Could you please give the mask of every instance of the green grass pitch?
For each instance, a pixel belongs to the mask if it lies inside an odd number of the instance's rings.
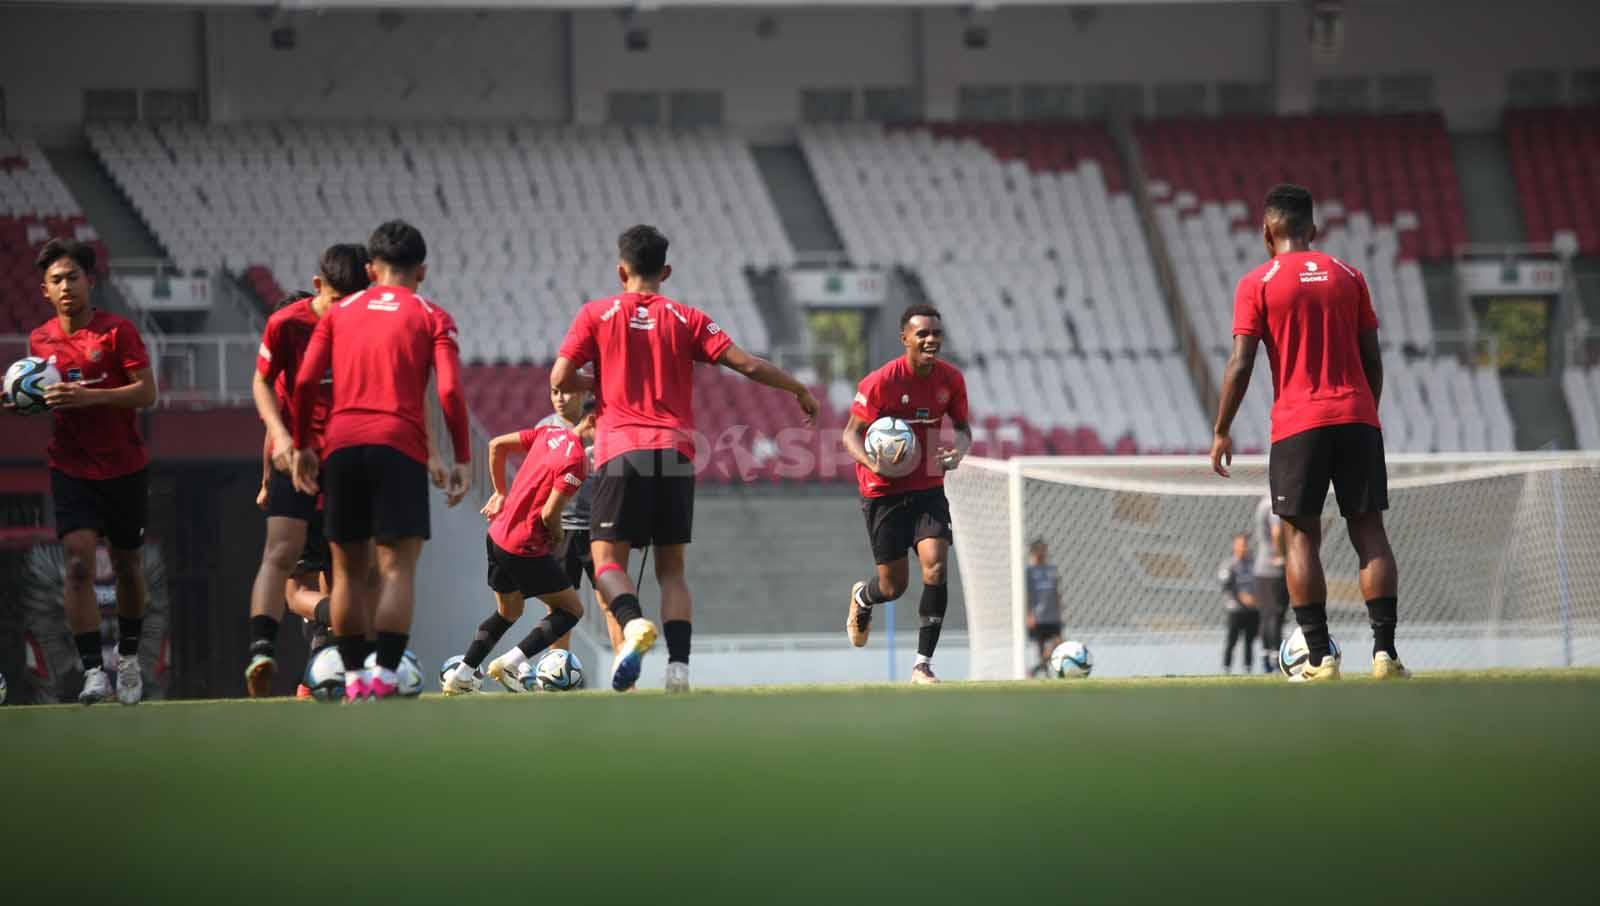
[[[0,709],[4,884],[10,902],[271,903],[1068,903],[1169,902],[1531,903],[1591,894],[1600,776],[1600,670],[1425,675],[1409,683],[1292,687],[1274,678],[947,685],[938,689],[874,686],[715,691],[671,698],[656,694],[487,695],[345,708],[284,700]]]

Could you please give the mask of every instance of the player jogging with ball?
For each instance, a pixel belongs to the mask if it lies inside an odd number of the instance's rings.
[[[921,303],[907,308],[900,318],[900,340],[907,352],[866,376],[859,384],[842,437],[845,449],[856,462],[858,485],[877,572],[851,588],[846,630],[851,644],[859,648],[869,641],[873,606],[903,596],[909,581],[908,550],[915,550],[921,568],[923,591],[919,607],[918,651],[912,673],[913,684],[938,683],[931,665],[949,600],[945,574],[953,536],[943,474],[956,468],[972,444],[965,379],[957,368],[939,358],[945,332],[938,309]],[[863,440],[870,423],[886,416],[902,419],[914,429],[920,462],[907,476],[891,478],[878,474]],[[955,428],[955,447],[933,450],[929,442],[947,415]]]
[[[1235,294],[1233,350],[1225,373],[1211,453],[1212,468],[1225,478],[1233,455],[1230,429],[1249,384],[1258,344],[1265,343],[1274,386],[1269,477],[1274,512],[1283,517],[1286,577],[1292,609],[1310,654],[1301,681],[1337,680],[1340,675],[1339,658],[1331,657],[1326,612],[1327,586],[1320,557],[1321,515],[1330,481],[1360,563],[1359,582],[1374,634],[1372,675],[1380,680],[1409,677],[1396,652],[1398,570],[1381,515],[1388,506],[1386,464],[1378,412],[1383,380],[1377,320],[1364,276],[1343,262],[1310,247],[1316,236],[1312,196],[1305,188],[1282,183],[1271,190],[1264,201],[1263,237],[1270,260],[1244,276]]]

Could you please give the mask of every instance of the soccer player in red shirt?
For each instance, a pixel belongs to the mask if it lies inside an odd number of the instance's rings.
[[[944,336],[940,312],[928,304],[908,306],[900,318],[900,338],[906,352],[865,377],[858,386],[843,435],[844,448],[856,462],[858,485],[876,568],[875,575],[853,585],[849,599],[846,634],[855,647],[865,646],[870,633],[872,606],[900,598],[909,584],[908,550],[915,550],[921,567],[923,591],[919,605],[918,653],[912,672],[913,684],[938,683],[931,666],[948,603],[946,569],[953,536],[943,474],[956,468],[972,444],[967,393],[961,371],[939,358]],[[917,436],[917,453],[923,460],[916,469],[901,478],[879,476],[866,452],[863,436],[873,420],[887,416],[906,420]],[[930,441],[947,415],[955,429],[955,447],[934,449]]]
[[[488,653],[521,615],[527,598],[537,598],[548,606],[549,612],[519,644],[489,664],[486,673],[510,692],[525,692],[532,657],[565,637],[583,616],[582,602],[566,570],[553,552],[563,539],[562,513],[584,484],[588,462],[581,438],[561,425],[543,425],[494,438],[489,445],[490,471],[494,492],[481,511],[491,521],[486,542],[488,557],[488,583],[496,598],[496,610],[480,625],[460,664],[441,683],[446,696],[476,691],[481,675],[478,670]],[[507,456],[527,454],[508,493],[504,480]]]
[[[368,241],[370,288],[339,301],[318,321],[297,374],[293,398],[294,484],[300,492],[313,495],[324,489],[324,522],[334,558],[331,615],[345,669],[344,700],[391,697],[397,690],[396,670],[407,646],[415,601],[415,570],[422,546],[430,534],[428,444],[424,398],[431,373],[437,373],[437,391],[453,442],[454,458],[446,490],[448,506],[457,505],[469,489],[470,446],[468,413],[460,388],[456,324],[447,312],[416,293],[426,274],[426,244],[418,229],[398,219],[379,226]],[[366,597],[374,592],[364,580],[375,561],[378,576],[375,618],[377,667],[367,676],[363,633]],[[313,428],[316,397],[329,366],[333,372],[332,405],[319,450]]]
[[[1326,617],[1326,583],[1320,557],[1322,508],[1331,482],[1360,564],[1359,582],[1374,633],[1373,676],[1380,679],[1409,677],[1395,650],[1398,572],[1381,513],[1388,507],[1386,464],[1378,411],[1383,379],[1377,320],[1364,276],[1343,262],[1310,247],[1316,236],[1312,196],[1305,188],[1286,184],[1273,188],[1266,197],[1262,233],[1270,260],[1244,276],[1236,289],[1233,350],[1225,374],[1211,452],[1213,470],[1227,478],[1232,457],[1231,424],[1247,391],[1258,344],[1265,342],[1274,385],[1269,479],[1274,511],[1284,520],[1286,576],[1293,611],[1309,648],[1309,665],[1297,680],[1338,680],[1340,661],[1331,655]]]
[[[116,582],[119,638],[115,696],[124,705],[138,704],[142,697],[142,678],[137,655],[148,599],[142,554],[148,507],[147,474],[148,455],[137,428],[135,411],[155,405],[158,393],[143,340],[132,322],[90,306],[96,261],[93,249],[72,239],[53,239],[44,245],[35,262],[43,276],[41,290],[57,315],[30,334],[30,354],[53,362],[63,381],[46,389],[44,398],[53,411],[54,429],[48,455],[56,530],[65,554],[64,607],[86,673],[79,701],[90,705],[112,696],[112,682],[104,666],[99,613],[94,586],[97,540],[106,538]]]
[[[612,689],[625,692],[637,683],[643,655],[655,644],[656,626],[643,618],[635,587],[625,571],[632,547],[656,545],[656,575],[662,596],[661,612],[668,648],[667,691],[687,691],[693,603],[684,576],[685,553],[691,538],[694,496],[692,368],[696,362],[721,364],[751,380],[792,393],[810,425],[819,407],[807,389],[786,372],[738,347],[705,313],[658,293],[673,270],[666,263],[669,240],[652,226],[636,225],[620,234],[618,274],[624,292],[586,303],[576,316],[550,375],[556,389],[592,391],[598,382],[594,460],[599,474],[590,515],[595,582],[625,634],[612,668]],[[596,365],[592,379],[578,370],[591,361]]]
[[[297,491],[288,472],[294,449],[289,423],[293,421],[292,394],[300,361],[317,323],[336,301],[368,287],[367,252],[361,245],[345,244],[330,246],[319,260],[319,272],[313,279],[315,294],[283,305],[268,319],[260,346],[252,388],[257,410],[267,429],[268,458],[278,464],[265,470],[262,492],[267,524],[266,542],[251,594],[250,659],[244,675],[250,697],[269,696],[276,667],[275,643],[285,604],[304,620],[326,626],[331,619],[330,603],[319,581],[331,565],[327,542],[323,535],[321,506],[317,498]],[[312,419],[313,443],[319,444],[332,400],[331,380],[325,379],[318,387]]]

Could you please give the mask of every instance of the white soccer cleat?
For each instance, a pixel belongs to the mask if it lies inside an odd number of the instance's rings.
[[[113,690],[110,675],[103,667],[96,667],[85,672],[83,688],[78,697],[78,701],[84,705],[91,705],[105,700],[113,696]]]
[[[475,669],[461,663],[445,677],[441,685],[441,690],[445,696],[451,696],[467,694],[478,692],[481,686],[481,677]]]
[[[122,705],[137,705],[142,699],[142,676],[137,655],[120,657],[117,672],[116,697]]]
[[[1397,658],[1393,658],[1385,651],[1379,651],[1373,655],[1372,670],[1372,677],[1379,680],[1400,679],[1407,679],[1411,678],[1411,673]]]
[[[612,689],[618,692],[625,692],[636,686],[642,667],[642,657],[654,646],[657,636],[657,630],[653,623],[641,617],[630,620],[624,628],[624,641],[613,662]]]
[[[1289,682],[1294,683],[1321,682],[1336,681],[1341,678],[1341,659],[1339,655],[1331,653],[1324,656],[1320,665],[1312,666],[1308,661],[1298,674],[1290,677]]]
[[[489,663],[485,670],[485,675],[499,683],[507,692],[520,693],[527,691],[519,675],[519,665],[508,664],[505,660],[506,656],[502,655]]]
[[[666,667],[665,674],[665,692],[670,693],[686,693],[691,691],[689,676],[689,664],[678,662],[669,662]]]

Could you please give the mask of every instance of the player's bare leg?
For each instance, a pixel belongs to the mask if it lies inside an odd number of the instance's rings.
[[[1340,674],[1339,659],[1329,657],[1329,634],[1326,619],[1326,581],[1320,557],[1322,529],[1320,516],[1284,516],[1285,572],[1293,612],[1306,641],[1311,656],[1301,678],[1307,680],[1338,679]]]
[[[371,698],[388,698],[396,692],[399,680],[396,673],[408,645],[415,604],[415,575],[424,540],[418,536],[376,543],[376,560],[379,577],[377,604],[372,625],[376,632],[376,667],[367,679]]]
[[[661,609],[662,629],[667,643],[668,663],[665,672],[665,688],[668,693],[690,692],[688,669],[692,635],[692,596],[685,577],[685,564],[687,545],[661,545],[656,548],[655,573],[662,594]]]
[[[612,669],[612,689],[620,692],[630,690],[637,682],[643,657],[655,643],[657,633],[655,625],[643,618],[634,583],[626,572],[631,550],[627,542],[595,539],[591,543],[591,553],[595,568],[595,585],[610,603],[610,609],[623,628],[622,644],[617,647]]]
[[[64,558],[64,607],[68,625],[73,635],[85,672],[84,686],[79,696],[79,702],[88,706],[112,696],[111,676],[103,668],[103,645],[100,629],[100,616],[94,591],[97,533],[91,529],[68,532],[61,540]]]
[[[1379,679],[1409,678],[1410,673],[1400,661],[1395,645],[1397,618],[1398,569],[1383,521],[1381,511],[1347,516],[1347,532],[1360,562],[1360,588],[1369,613],[1369,619],[1374,633],[1373,676]]]
[[[581,619],[583,611],[582,603],[575,589],[569,587],[540,597],[540,601],[547,606],[547,614],[529,633],[523,640],[489,664],[486,673],[510,691],[523,691],[529,688],[531,681],[528,675],[538,654],[549,648],[562,647],[559,642],[569,636],[571,630]]]
[[[251,590],[250,631],[250,660],[244,674],[249,697],[269,696],[276,667],[275,656],[275,642],[284,611],[286,595],[284,591],[291,581],[291,575],[306,541],[307,525],[304,520],[287,517],[276,516],[267,518],[267,533],[260,564]]]
[[[137,548],[124,550],[111,545],[108,551],[115,580],[119,629],[117,684],[116,695],[123,705],[137,704],[142,698],[142,676],[138,655],[144,616],[148,608],[148,593],[144,571],[142,549]]]
[[[333,629],[345,668],[345,700],[355,700],[366,696],[365,668],[367,616],[373,589],[368,585],[367,578],[373,569],[375,557],[373,546],[367,540],[346,544],[335,542],[330,544],[333,569],[333,586],[330,596],[330,613]]]
[[[904,594],[909,582],[909,559],[903,557],[890,563],[877,565],[875,575],[867,580],[857,582],[852,587],[849,601],[847,619],[847,637],[856,648],[866,645],[870,635],[872,607],[878,604],[896,600]]]
[[[605,595],[596,587],[595,592],[595,600],[604,617],[609,639],[613,652],[619,650],[623,643],[623,634],[621,625],[611,610]]]
[[[923,590],[918,610],[919,618],[918,652],[912,671],[912,683],[917,684],[931,684],[939,682],[932,669],[932,659],[937,646],[948,604],[948,589],[946,583],[946,568],[949,546],[948,542],[940,538],[926,538],[918,543],[916,549],[922,576]]]

